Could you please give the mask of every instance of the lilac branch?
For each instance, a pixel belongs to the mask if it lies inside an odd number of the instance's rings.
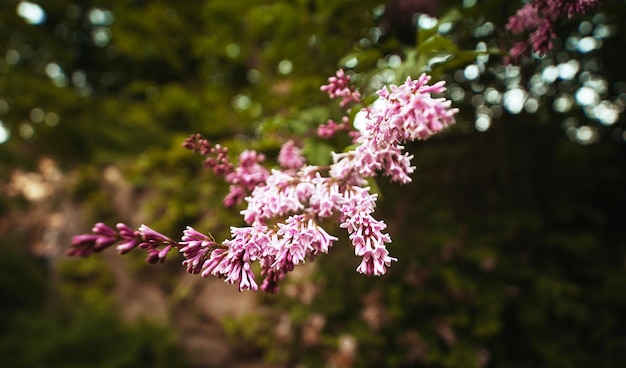
[[[368,275],[383,275],[396,259],[390,256],[386,246],[391,240],[384,222],[374,218],[377,195],[370,192],[366,179],[382,173],[394,181],[408,183],[415,168],[411,164],[412,156],[405,152],[402,144],[409,141],[426,139],[453,123],[456,112],[447,99],[431,97],[445,91],[444,82],[428,85],[429,77],[424,74],[416,80],[409,78],[401,85],[380,89],[376,103],[359,111],[365,120],[364,129],[353,136],[356,147],[346,152],[332,154],[333,163],[327,167],[308,165],[294,141],[285,142],[277,160],[281,168],[269,171],[261,165],[265,156],[249,149],[241,153],[237,165],[228,160],[227,149],[210,143],[199,135],[193,135],[185,141],[184,146],[207,157],[203,163],[230,184],[230,190],[223,203],[229,207],[245,199],[246,207],[240,212],[247,226],[230,228],[230,238],[219,244],[211,237],[187,226],[179,243],[142,224],[136,232],[124,224],[117,224],[115,230],[101,223],[95,225],[91,233],[73,237],[69,255],[85,257],[115,244],[120,255],[135,249],[146,250],[148,263],[162,263],[171,249],[176,248],[183,256],[183,264],[189,273],[222,278],[227,283],[238,284],[239,290],[263,290],[270,293],[279,292],[278,283],[295,267],[328,251],[338,239],[321,226],[325,220],[334,218],[347,233],[355,254],[362,259],[355,271]],[[331,98],[342,98],[340,105],[344,107],[351,102],[360,102],[360,93],[348,85],[349,77],[340,70],[322,89],[328,92]],[[259,287],[252,268],[255,263],[260,267],[260,273],[264,278]]]

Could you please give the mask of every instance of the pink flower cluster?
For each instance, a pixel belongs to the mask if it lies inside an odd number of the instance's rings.
[[[267,169],[261,165],[265,159],[264,155],[251,150],[246,150],[241,153],[239,157],[239,161],[236,166],[231,163],[228,157],[228,149],[218,144],[213,146],[199,134],[194,134],[185,140],[183,147],[187,148],[206,157],[203,166],[211,169],[216,174],[224,177],[226,181],[230,184],[228,195],[224,198],[224,206],[231,207],[241,202],[255,187],[264,183],[269,173]]]
[[[265,167],[261,165],[265,160],[265,156],[252,150],[245,150],[240,154],[238,165],[230,172],[225,175],[225,179],[230,185],[228,194],[224,199],[224,206],[231,207],[239,203],[256,187],[264,184],[270,172]]]
[[[386,248],[385,243],[390,243],[391,239],[389,235],[382,232],[386,227],[385,223],[375,219],[370,215],[375,211],[377,195],[369,193],[369,187],[364,187],[352,186],[349,191],[350,195],[346,196],[341,206],[341,222],[340,227],[346,229],[353,244],[355,249],[355,255],[362,257],[361,264],[357,267],[357,271],[363,274],[372,275],[383,275],[386,271],[386,267],[390,266],[392,261],[397,261],[397,259],[389,256],[389,252]]]
[[[193,134],[184,141],[183,146],[184,147],[202,155],[207,157],[206,158],[202,166],[212,169],[219,176],[225,175],[233,171],[233,165],[228,158],[228,149],[218,144],[213,146],[199,134]]]
[[[341,227],[346,229],[354,246],[356,255],[363,258],[357,270],[368,275],[382,275],[395,258],[389,257],[385,244],[391,241],[389,235],[383,232],[386,226],[383,222],[375,220],[371,215],[375,210],[376,195],[369,193],[370,188],[361,186],[363,180],[358,180],[350,173],[342,173],[338,176],[332,176],[337,170],[330,170],[331,176],[325,177],[320,174],[321,168],[316,166],[304,166],[301,170],[291,175],[279,170],[274,170],[264,186],[257,187],[247,199],[248,207],[242,211],[245,220],[252,228],[269,224],[278,219],[286,219],[276,222],[273,227],[262,228],[264,234],[268,234],[270,241],[266,243],[261,264],[265,274],[270,275],[262,284],[274,287],[273,278],[281,279],[297,265],[322,253],[327,253],[337,238],[327,233],[320,223],[325,219],[338,214]]]
[[[522,7],[512,16],[508,20],[506,27],[512,34],[521,34],[526,32],[530,32],[529,41],[519,41],[514,44],[509,53],[510,59],[517,61],[524,55],[529,54],[531,50],[541,55],[546,53],[551,50],[553,46],[552,41],[555,37],[554,26],[555,22],[564,17],[571,18],[578,15],[583,15],[595,10],[604,0],[533,0]]]
[[[412,156],[403,152],[402,142],[426,139],[435,134],[454,122],[454,116],[459,110],[451,107],[451,102],[443,98],[433,98],[431,94],[440,94],[445,92],[444,82],[439,82],[432,85],[428,85],[430,77],[423,73],[417,80],[412,80],[409,76],[403,85],[397,86],[392,85],[389,90],[385,88],[378,91],[379,100],[370,107],[364,109],[366,122],[363,131],[356,141],[358,145],[353,151],[333,155],[335,164],[332,170],[336,172],[356,170],[360,176],[365,177],[375,176],[380,170],[393,181],[407,183],[411,181],[410,175],[415,169],[410,163]],[[334,175],[346,175],[337,173]]]
[[[289,140],[282,146],[278,156],[278,162],[281,168],[286,169],[298,169],[302,167],[305,163],[305,159],[302,155],[300,148],[297,146],[293,140]]]
[[[334,136],[337,132],[342,131],[347,131],[351,130],[349,123],[350,122],[348,117],[344,116],[339,124],[333,120],[329,119],[326,124],[322,124],[318,127],[317,132],[318,136],[322,138],[330,138]]]
[[[86,256],[117,243],[120,254],[138,247],[147,250],[149,263],[162,262],[171,248],[177,248],[184,258],[183,264],[190,273],[223,278],[227,283],[238,284],[240,290],[262,290],[273,293],[278,291],[278,283],[298,265],[329,251],[338,238],[325,230],[323,224],[334,218],[347,233],[356,254],[362,260],[355,270],[365,275],[383,275],[396,258],[390,256],[386,246],[391,240],[384,222],[374,218],[377,195],[372,193],[365,179],[381,172],[393,180],[405,183],[410,181],[412,155],[403,152],[402,142],[426,139],[453,123],[457,109],[451,108],[451,101],[431,96],[445,92],[443,81],[428,86],[429,78],[425,73],[416,80],[409,78],[401,85],[379,90],[379,102],[363,109],[366,121],[365,128],[357,135],[355,148],[343,153],[332,153],[333,163],[326,167],[308,165],[294,141],[284,143],[278,157],[279,168],[269,172],[260,165],[264,157],[253,151],[243,151],[236,166],[229,163],[225,149],[212,145],[196,134],[185,141],[185,146],[210,158],[204,161],[217,173],[222,173],[231,187],[224,204],[232,205],[245,196],[246,207],[240,212],[247,226],[231,228],[231,238],[220,243],[188,226],[178,243],[143,225],[136,232],[119,223],[116,231],[99,222],[93,229],[93,234],[75,236],[68,254]],[[347,86],[349,79],[341,70],[327,87],[330,96],[347,99],[361,94]],[[264,280],[258,286],[253,269],[257,262]]]
[[[333,99],[341,97],[340,106],[345,108],[350,102],[361,103],[361,97],[360,93],[354,86],[350,86],[351,77],[344,72],[343,69],[339,69],[336,73],[336,75],[328,78],[328,84],[320,87],[320,90],[327,92],[330,98]]]
[[[360,92],[355,87],[350,85],[351,79],[350,75],[346,74],[343,69],[339,69],[334,76],[328,77],[328,84],[320,87],[320,91],[326,91],[331,99],[336,99],[341,98],[339,105],[345,109],[352,101],[357,104],[362,102]],[[326,124],[321,124],[316,131],[319,137],[327,139],[333,137],[338,131],[351,131],[350,120],[347,116],[343,116],[340,124],[331,119],[328,120]]]

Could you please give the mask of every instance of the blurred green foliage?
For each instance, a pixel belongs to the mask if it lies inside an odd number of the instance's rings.
[[[3,297],[0,325],[0,365],[4,367],[135,367],[139,366],[168,367],[186,367],[186,363],[176,346],[173,332],[165,327],[146,322],[124,323],[120,318],[108,295],[101,292],[111,281],[110,275],[100,261],[87,261],[71,271],[71,279],[84,278],[79,289],[75,284],[73,289],[67,281],[62,289],[57,282],[50,282],[55,276],[42,260],[35,260],[23,254],[9,250],[3,244],[0,254],[0,266],[4,270],[0,274],[0,293]]]
[[[348,336],[356,341],[353,366],[426,367],[622,367],[626,359],[626,294],[624,222],[626,218],[624,119],[610,127],[588,122],[584,109],[574,109],[567,116],[551,109],[558,93],[574,93],[578,82],[563,80],[552,93],[536,97],[542,104],[536,114],[502,112],[484,133],[473,128],[477,106],[472,98],[488,87],[503,87],[495,76],[502,65],[497,49],[507,40],[499,31],[477,36],[477,29],[490,21],[498,30],[521,3],[490,0],[465,9],[460,1],[443,1],[441,16],[455,23],[448,34],[425,28],[407,38],[417,40],[407,46],[392,36],[394,24],[384,17],[383,1],[318,0],[169,2],[124,0],[83,2],[61,1],[41,3],[47,18],[41,25],[27,24],[15,11],[20,2],[3,0],[0,18],[0,119],[11,135],[0,147],[0,176],[4,188],[15,169],[34,170],[41,158],[52,157],[70,179],[63,193],[82,206],[82,229],[97,221],[130,221],[111,198],[119,188],[106,189],[103,171],[112,165],[120,170],[136,207],[132,221],[143,221],[164,234],[176,236],[187,224],[225,239],[230,225],[242,225],[237,211],[226,211],[220,203],[228,188],[200,166],[202,160],[179,146],[187,135],[198,132],[231,148],[232,157],[247,147],[263,151],[271,164],[282,142],[294,134],[312,163],[327,164],[329,149],[341,149],[350,143],[346,136],[323,142],[314,136],[315,127],[342,113],[318,88],[339,67],[351,66],[355,83],[369,94],[377,88],[368,82],[382,75],[397,83],[430,67],[431,74],[463,89],[466,97],[454,102],[461,110],[457,124],[441,136],[409,146],[418,168],[411,185],[399,186],[380,181],[380,208],[376,216],[388,223],[393,242],[389,251],[400,260],[382,278],[365,278],[354,271],[358,263],[347,243],[338,243],[329,256],[319,258],[310,274],[288,280],[280,296],[261,296],[263,311],[239,320],[224,320],[222,325],[240,349],[259,349],[270,360],[286,366],[341,366],[341,350]],[[119,321],[108,295],[115,281],[98,258],[68,264],[53,262],[52,270],[59,273],[59,284],[50,284],[47,266],[3,250],[0,260],[0,311],[0,365],[13,367],[62,366],[181,366],[171,335],[162,328],[140,323],[128,326]],[[605,18],[616,33],[594,54],[580,54],[556,47],[554,62],[576,58],[582,66],[593,56],[602,62],[596,72],[607,76],[609,95],[621,93],[613,83],[623,81],[623,4],[613,3]],[[42,226],[11,219],[40,207],[19,195],[0,199],[0,225],[5,237],[2,248],[26,248],[40,240]],[[597,128],[602,139],[586,146],[568,138],[565,119],[572,116]],[[484,76],[474,82],[457,79],[465,64],[488,54]],[[518,85],[529,86],[532,75],[547,65],[549,56],[521,67]],[[579,19],[563,24],[561,41],[578,28]],[[323,316],[323,327],[314,327],[315,316]],[[400,65],[393,68],[391,56],[400,57]]]

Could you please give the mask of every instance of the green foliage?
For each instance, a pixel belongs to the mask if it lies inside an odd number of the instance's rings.
[[[85,262],[72,269],[65,269],[72,275],[65,275],[66,279],[79,284],[70,289],[67,283],[64,288],[56,289],[59,285],[52,279],[44,263],[6,249],[4,245],[0,249],[0,261],[3,271],[0,275],[0,292],[5,300],[2,304],[2,318],[0,322],[0,365],[6,367],[133,367],[147,365],[156,367],[187,366],[175,344],[172,332],[164,327],[145,322],[126,323],[121,320],[104,290],[111,281],[111,277],[96,259]],[[99,278],[99,283],[92,281]]]
[[[0,306],[0,332],[5,331],[10,323],[13,316],[16,311],[31,311],[44,303],[46,299],[46,285],[44,281],[44,273],[41,266],[29,261],[14,251],[3,251],[0,260],[0,267],[3,271],[0,275],[0,291],[3,295],[12,297],[5,297],[3,302]]]
[[[123,324],[115,313],[96,311],[91,307],[85,307],[73,315],[71,319],[62,316],[45,313],[30,315],[16,315],[7,334],[0,335],[0,365],[14,367],[134,367],[147,365],[153,367],[184,367],[186,364],[174,346],[170,331],[145,323],[137,323],[130,326]]]

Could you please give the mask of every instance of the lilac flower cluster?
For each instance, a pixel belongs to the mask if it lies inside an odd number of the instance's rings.
[[[246,150],[241,153],[239,157],[239,161],[236,166],[231,163],[228,157],[228,149],[218,144],[213,146],[199,134],[194,134],[185,140],[183,147],[187,148],[206,157],[203,166],[211,169],[216,174],[224,177],[226,181],[230,184],[228,195],[224,198],[224,206],[231,207],[241,202],[255,187],[264,183],[269,173],[267,169],[261,165],[265,159],[264,155],[251,150]]]
[[[334,76],[328,77],[328,84],[320,86],[320,90],[328,93],[329,97],[333,99],[341,98],[339,105],[345,109],[351,102],[357,104],[362,102],[360,92],[355,87],[350,85],[351,79],[350,75],[346,74],[343,69],[339,69]],[[340,124],[331,119],[328,120],[326,124],[322,124],[318,127],[317,132],[318,136],[325,139],[330,138],[340,131],[351,131],[350,120],[347,116],[343,116]]]
[[[338,176],[346,175],[346,172],[358,172],[359,176],[366,177],[372,177],[381,171],[393,181],[407,183],[411,181],[410,174],[416,169],[410,165],[411,155],[402,152],[404,147],[400,144],[409,141],[426,139],[435,134],[454,122],[454,116],[459,110],[451,107],[451,102],[443,98],[433,98],[432,93],[440,94],[445,91],[444,82],[439,82],[431,86],[427,84],[431,78],[423,73],[416,81],[408,77],[405,83],[399,86],[391,85],[390,90],[383,88],[378,92],[379,100],[371,106],[364,109],[366,124],[361,135],[356,141],[358,145],[353,151],[333,155],[335,165],[331,170]]]
[[[506,27],[512,34],[522,34],[526,32],[530,32],[528,41],[519,41],[514,44],[509,53],[509,57],[516,62],[524,55],[529,54],[531,50],[541,55],[546,53],[551,50],[553,46],[552,41],[555,36],[554,25],[556,21],[564,17],[571,18],[575,16],[586,14],[597,9],[604,0],[534,0],[527,3],[512,16],[508,20]]]
[[[329,119],[326,124],[322,124],[318,127],[317,132],[318,136],[322,138],[330,138],[334,136],[337,132],[342,131],[347,131],[351,130],[349,123],[350,122],[348,117],[344,116],[339,124],[333,120]]]
[[[287,170],[292,169],[296,170],[302,167],[305,163],[305,159],[302,155],[300,148],[297,146],[293,140],[290,140],[285,143],[282,146],[278,156],[278,162],[281,168]]]
[[[231,238],[220,243],[188,226],[178,243],[143,225],[136,232],[119,223],[116,231],[99,222],[92,230],[93,234],[75,236],[68,254],[86,256],[117,243],[118,252],[125,253],[135,248],[147,249],[149,263],[162,262],[171,248],[177,248],[184,258],[183,264],[190,273],[223,278],[227,283],[238,284],[240,290],[261,290],[272,293],[278,292],[278,283],[298,265],[329,251],[338,238],[325,230],[322,224],[333,218],[346,231],[354,249],[354,254],[362,260],[356,270],[365,275],[383,275],[396,258],[390,256],[386,246],[391,240],[384,222],[374,218],[377,197],[367,185],[367,178],[382,173],[395,181],[407,183],[414,168],[411,163],[412,156],[403,152],[403,142],[426,139],[453,123],[457,109],[451,108],[451,101],[431,96],[445,92],[443,81],[428,86],[429,78],[425,73],[416,80],[409,78],[401,85],[382,89],[378,92],[379,102],[362,110],[366,120],[364,130],[350,132],[355,139],[355,147],[347,152],[332,153],[333,163],[325,167],[308,165],[295,141],[287,141],[278,154],[279,169],[268,171],[261,164],[265,157],[253,151],[243,151],[236,166],[229,163],[225,149],[211,145],[200,136],[194,135],[185,142],[185,146],[210,158],[204,161],[206,166],[223,175],[231,187],[224,203],[231,206],[244,197],[247,206],[241,211],[246,227],[231,227]],[[360,94],[348,85],[349,77],[340,70],[325,89],[332,98],[341,98],[340,104],[345,107],[348,101],[360,101]],[[252,266],[260,265],[260,273],[264,278],[259,287]]]
[[[321,90],[327,92],[331,99],[341,98],[340,104],[341,108],[347,106],[350,102],[354,102],[358,103],[361,102],[361,94],[355,87],[350,85],[351,77],[342,70],[344,69],[339,69],[336,73],[336,75],[328,78],[328,84],[320,87]]]
[[[184,259],[183,264],[189,273],[193,274],[197,274],[201,272],[208,258],[218,247],[218,245],[213,238],[199,232],[189,226],[188,226],[183,233],[182,240],[178,245],[179,250],[183,255]]]
[[[218,176],[227,175],[233,171],[233,165],[228,158],[228,149],[218,144],[214,146],[211,145],[208,140],[202,138],[201,134],[194,134],[186,139],[182,146],[202,155],[207,157],[206,158],[202,166],[212,169]]]
[[[239,157],[239,163],[232,171],[225,175],[225,180],[230,184],[229,193],[224,199],[224,206],[231,207],[239,203],[256,187],[265,183],[269,173],[267,169],[261,165],[265,160],[265,156],[252,150],[244,150]]]

